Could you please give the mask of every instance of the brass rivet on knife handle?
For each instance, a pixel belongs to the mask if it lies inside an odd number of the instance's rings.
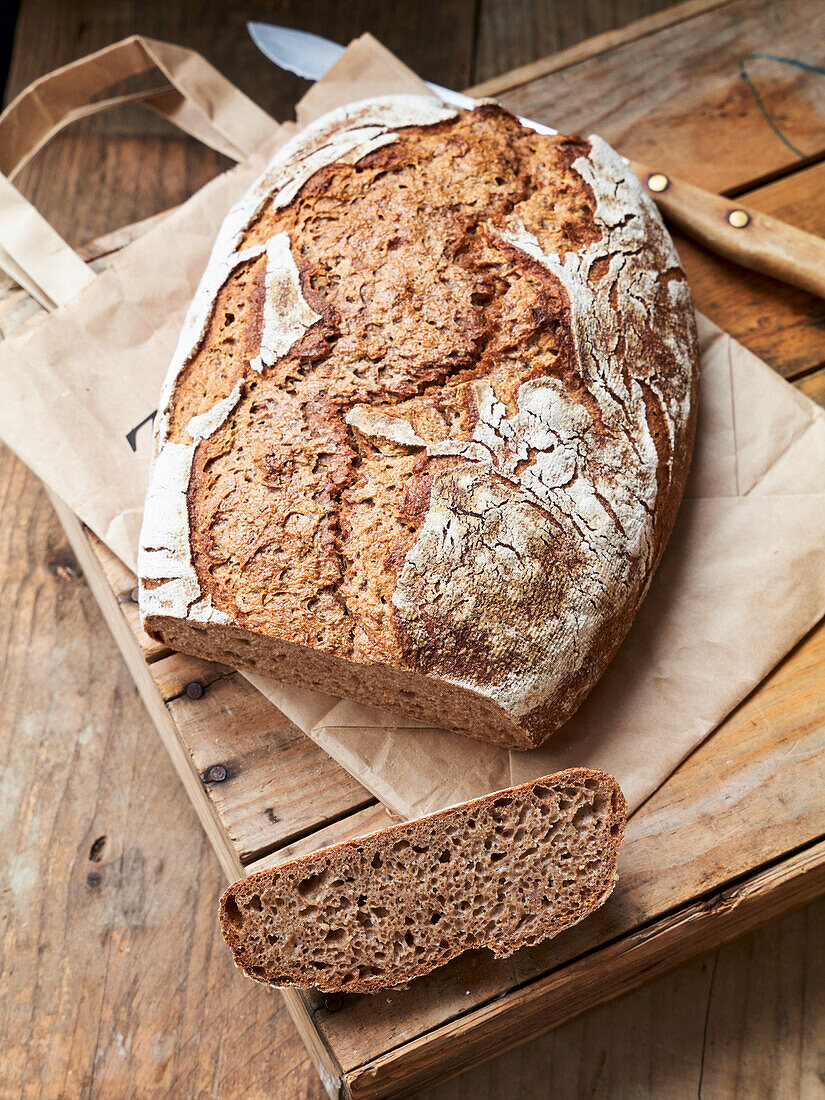
[[[646,183],[649,190],[657,194],[665,191],[670,185],[670,180],[664,173],[652,173],[647,176]]]
[[[739,208],[728,211],[727,220],[732,227],[738,229],[745,228],[751,221],[750,215],[744,209]]]

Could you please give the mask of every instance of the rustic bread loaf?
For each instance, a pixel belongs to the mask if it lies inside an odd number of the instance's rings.
[[[174,648],[338,695],[403,711],[431,724],[520,749],[536,745],[570,716],[602,673],[634,618],[674,522],[691,454],[698,369],[690,295],[668,233],[625,162],[600,139],[537,135],[495,105],[460,112],[424,96],[368,100],[327,116],[285,146],[256,186],[227,217],[188,317],[162,394],[139,562],[142,614],[149,633]]]
[[[502,958],[522,946],[539,943],[584,918],[607,899],[616,882],[616,861],[626,822],[625,800],[615,780],[603,772],[573,769],[313,853],[234,883],[220,901],[221,929],[237,964],[248,976],[272,985],[311,987],[326,991],[372,991],[423,975],[470,948],[487,947]]]

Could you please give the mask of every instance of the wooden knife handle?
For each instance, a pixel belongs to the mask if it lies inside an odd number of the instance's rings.
[[[739,264],[825,298],[825,240],[758,211],[663,173],[653,171],[632,161],[631,166],[649,195],[653,198],[668,221],[715,252]]]

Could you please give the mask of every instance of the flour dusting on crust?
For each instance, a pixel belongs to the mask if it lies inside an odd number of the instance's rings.
[[[393,599],[416,647],[431,645],[428,622],[447,618],[456,632],[487,641],[489,660],[480,677],[441,670],[440,675],[459,685],[482,690],[513,715],[527,715],[558,695],[592,655],[594,642],[617,607],[633,592],[640,602],[655,565],[654,521],[660,474],[660,454],[650,430],[651,401],[661,410],[670,455],[676,446],[675,427],[683,428],[689,418],[696,347],[679,326],[657,326],[653,311],[663,272],[678,271],[678,257],[655,209],[622,157],[593,135],[590,155],[572,164],[596,196],[595,220],[602,230],[601,238],[581,251],[568,251],[563,257],[544,251],[536,237],[514,218],[500,237],[554,274],[567,292],[577,359],[590,405],[555,376],[526,382],[519,389],[517,414],[510,417],[488,383],[477,383],[478,422],[472,439],[484,446],[484,456],[465,454],[475,462],[437,475],[425,524],[401,571]],[[683,277],[668,281],[669,306],[674,316],[691,316],[691,299]],[[663,350],[650,340],[654,329],[672,363],[668,386],[660,386],[653,361]],[[547,573],[550,557],[569,561],[565,584]],[[467,584],[487,593],[484,600],[467,601]],[[654,262],[640,265],[635,257],[647,250]],[[569,545],[570,531],[576,534],[576,552]]]
[[[259,372],[286,354],[289,350],[320,317],[308,304],[303,297],[298,270],[293,258],[288,234],[283,232],[271,237],[266,246],[267,266],[265,278],[265,293],[263,309],[263,329],[260,354],[249,364],[253,369]]]

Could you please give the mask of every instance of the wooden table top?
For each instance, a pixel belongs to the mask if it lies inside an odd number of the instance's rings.
[[[0,833],[6,857],[0,873],[0,1096],[182,1096],[319,1097],[326,1095],[279,999],[236,975],[217,928],[214,909],[224,878],[37,480],[5,450],[0,452],[0,572],[3,685]],[[820,901],[426,1094],[428,1098],[825,1096],[825,901]],[[654,55],[609,37],[597,53],[577,41],[667,6],[647,0],[592,0],[576,6],[524,0],[443,0],[437,7],[335,2],[189,6],[159,3],[22,0],[8,95],[55,66],[134,31],[196,47],[277,117],[287,117],[305,84],[272,68],[245,39],[244,18],[268,18],[345,39],[368,28],[425,77],[459,88],[491,79],[498,73],[569,46],[567,85],[546,62],[489,88],[526,112],[620,130],[628,96],[626,72],[614,61],[616,98],[596,105],[587,98],[587,70],[619,57],[645,59],[648,90],[692,79],[669,53]],[[74,245],[173,205],[225,166],[222,158],[135,109],[64,134],[26,171],[19,185]],[[724,269],[692,245],[679,245],[702,308],[817,398],[825,394],[825,306],[767,281]],[[747,201],[825,235],[825,204],[821,200],[823,135],[806,130],[800,105],[784,99],[779,120],[786,146],[805,143],[811,166],[791,176],[778,150],[772,162],[757,148]],[[734,34],[745,9],[763,8],[766,21],[777,17],[766,0],[718,5],[701,0],[680,8],[681,33],[708,33],[695,12],[720,6],[718,34]],[[682,139],[672,171],[695,172],[699,130]],[[721,189],[732,187],[728,158],[721,156],[701,183]],[[659,127],[639,136],[645,161],[665,138],[666,98]]]

